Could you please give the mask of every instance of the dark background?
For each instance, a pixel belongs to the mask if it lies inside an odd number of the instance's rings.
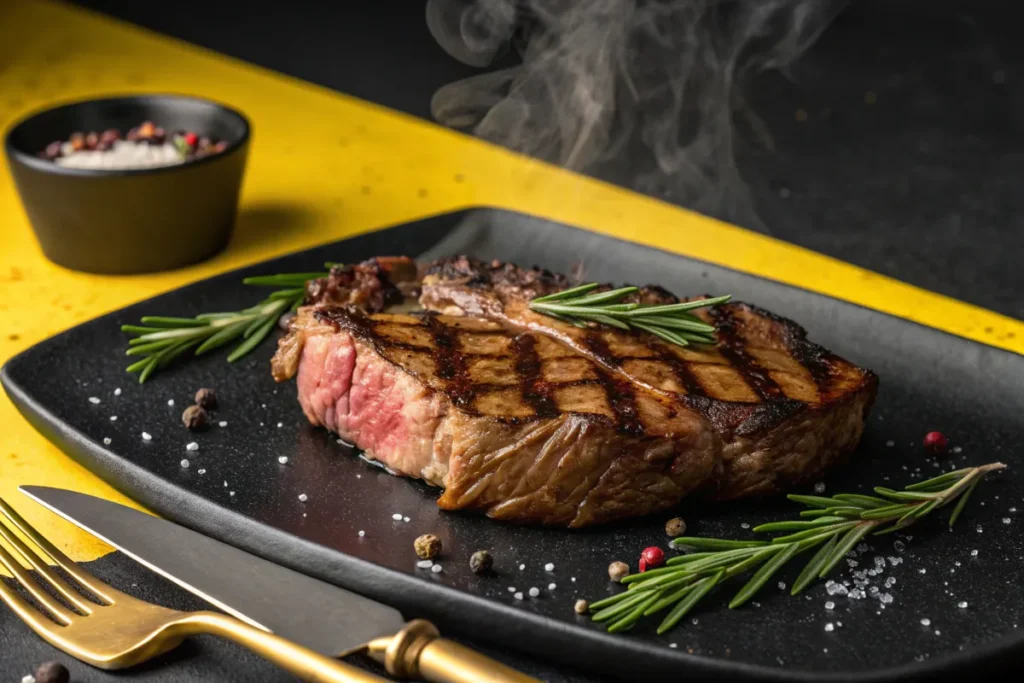
[[[755,83],[749,101],[774,138],[774,151],[744,155],[740,167],[752,190],[764,229],[777,237],[902,280],[1024,319],[1024,245],[1018,216],[1024,204],[1020,183],[1024,160],[1019,113],[1024,100],[1021,65],[1024,53],[1013,3],[989,1],[891,2],[868,0],[853,3],[788,75],[766,74]],[[303,0],[259,5],[181,0],[171,4],[118,0],[86,0],[80,4],[241,59],[429,119],[429,98],[440,85],[477,72],[452,60],[432,41],[423,21],[422,1],[318,2]],[[173,665],[160,662],[133,673],[130,680],[289,680],[276,670],[227,644],[199,637],[172,656]],[[171,606],[197,608],[201,605],[115,554],[91,564],[93,571],[130,592]],[[0,614],[0,672],[17,681],[38,661],[54,657],[53,650],[33,637],[5,611]],[[508,662],[548,681],[592,680],[501,653]],[[121,679],[60,658],[71,666],[77,681],[108,681]],[[808,113],[805,121],[797,121],[797,108]]]

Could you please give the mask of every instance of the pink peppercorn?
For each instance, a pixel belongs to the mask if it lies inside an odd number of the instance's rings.
[[[948,444],[947,438],[940,432],[936,431],[933,431],[926,434],[923,440],[923,443],[926,449],[935,453],[945,452]]]
[[[665,556],[664,552],[661,548],[654,546],[643,549],[640,557],[639,564],[640,572],[644,572],[648,569],[652,569],[661,566],[665,561]]]

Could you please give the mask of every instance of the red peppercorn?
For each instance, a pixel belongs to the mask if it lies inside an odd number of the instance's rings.
[[[652,569],[661,566],[665,561],[665,556],[664,552],[661,548],[654,546],[643,549],[640,557],[639,564],[640,572],[644,572],[648,569]]]
[[[195,147],[198,142],[198,135],[193,132],[189,132],[185,134],[184,139],[185,143],[190,147]]]
[[[926,449],[935,453],[945,452],[948,444],[947,438],[940,432],[936,431],[933,431],[926,434],[923,440],[923,443]]]

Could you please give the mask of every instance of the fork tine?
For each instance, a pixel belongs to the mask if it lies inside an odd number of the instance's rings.
[[[61,595],[85,614],[91,614],[96,605],[86,600],[30,548],[0,519],[0,537],[6,540],[33,568],[41,576]],[[20,527],[30,529],[37,535],[34,529],[20,517],[16,520],[11,517],[18,514],[0,497],[0,512],[15,524],[21,521]]]
[[[87,589],[103,603],[110,605],[114,603],[114,595],[122,595],[121,593],[84,571],[73,561],[40,534],[8,504],[0,497],[0,511],[19,530],[41,550],[43,554],[51,559],[78,583]],[[88,611],[92,608],[82,608]],[[53,571],[49,573],[56,575]]]
[[[53,643],[54,631],[60,627],[51,622],[45,615],[26,601],[4,582],[0,579],[0,600],[6,604],[39,635],[48,641]]]
[[[11,554],[0,544],[0,564],[4,565],[11,573],[15,580],[26,590],[59,622],[64,625],[70,624],[75,615],[56,600],[42,588]]]

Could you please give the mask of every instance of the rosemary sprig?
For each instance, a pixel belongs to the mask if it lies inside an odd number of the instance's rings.
[[[593,293],[600,285],[595,282],[530,300],[530,309],[580,327],[588,327],[591,323],[601,324],[625,330],[636,329],[646,331],[672,344],[686,346],[692,343],[701,344],[714,344],[716,328],[693,315],[690,311],[724,303],[732,298],[728,295],[680,303],[659,305],[648,305],[636,303],[619,303],[627,296],[640,290],[633,286]]]
[[[139,360],[127,367],[128,372],[139,373],[139,382],[144,383],[153,373],[166,367],[173,361],[192,350],[197,356],[238,340],[242,340],[227,357],[228,362],[234,362],[250,352],[266,338],[283,314],[298,307],[304,298],[306,283],[310,280],[326,276],[327,272],[311,272],[249,277],[242,281],[247,285],[280,287],[254,306],[235,312],[207,313],[191,318],[148,316],[141,318],[141,325],[122,325],[122,331],[132,334],[126,356],[140,356]]]
[[[671,558],[664,567],[626,576],[620,581],[628,587],[623,593],[589,604],[593,621],[608,622],[608,632],[628,630],[640,619],[672,608],[656,630],[660,635],[672,628],[716,586],[733,577],[757,569],[728,604],[729,608],[737,608],[753,598],[772,576],[798,554],[818,548],[792,585],[791,594],[796,596],[816,580],[826,577],[844,557],[868,534],[886,534],[909,526],[933,511],[957,501],[948,521],[951,527],[958,519],[968,498],[985,474],[1006,467],[1002,462],[955,470],[908,486],[902,492],[879,486],[874,489],[876,495],[840,494],[829,497],[792,495],[787,498],[810,508],[801,513],[801,519],[764,524],[754,528],[754,532],[781,532],[785,534],[766,541],[741,541],[695,537],[676,538],[672,544],[695,552]]]

